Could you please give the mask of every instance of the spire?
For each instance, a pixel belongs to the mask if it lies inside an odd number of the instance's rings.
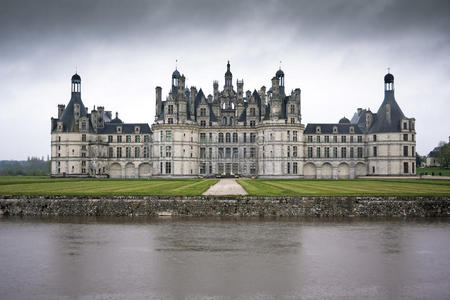
[[[229,59],[227,65],[227,70],[225,74],[225,87],[232,87],[232,74],[230,70],[230,64]]]

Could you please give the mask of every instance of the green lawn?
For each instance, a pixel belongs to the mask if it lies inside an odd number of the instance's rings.
[[[439,174],[440,172],[442,176],[450,176],[450,169],[446,169],[435,167],[427,167],[423,168],[419,168],[417,169],[417,173],[418,175],[423,174],[424,176],[427,171],[428,175],[432,175],[433,172],[435,176],[439,176]]]
[[[218,181],[214,179],[113,179],[91,179],[61,178],[55,179],[44,177],[0,177],[0,195],[56,195],[79,196],[87,195],[98,196],[102,195],[127,196],[144,196],[148,195],[169,196],[176,196],[180,195],[191,196],[200,195]]]
[[[256,179],[250,180],[244,179],[238,181],[250,195],[259,196],[373,196],[391,195],[394,196],[426,196],[430,195],[441,196],[450,196],[450,180],[430,180],[408,179],[380,179],[332,180],[309,180],[287,179]]]

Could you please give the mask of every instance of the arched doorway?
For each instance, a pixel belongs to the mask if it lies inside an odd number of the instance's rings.
[[[332,177],[333,169],[330,163],[324,163],[321,168],[321,178],[326,179],[331,179]]]
[[[350,176],[350,169],[348,164],[346,163],[341,163],[338,167],[338,178],[341,179],[348,179]]]
[[[142,163],[139,167],[138,172],[139,178],[147,178],[151,176],[151,169],[150,164],[146,163]]]
[[[355,167],[355,177],[361,176],[365,176],[367,175],[367,171],[366,166],[364,163],[357,163]]]
[[[127,163],[125,167],[125,178],[133,178],[137,177],[135,175],[135,167],[133,163]]]
[[[307,178],[316,178],[316,167],[315,165],[311,163],[306,163],[308,164],[305,164],[303,169],[304,177]]]
[[[112,165],[111,163],[109,175],[112,178],[121,178],[122,176],[122,170],[121,165],[117,163],[113,163]]]

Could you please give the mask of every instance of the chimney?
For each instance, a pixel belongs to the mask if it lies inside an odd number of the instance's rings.
[[[357,108],[357,112],[358,116],[360,116],[362,112],[362,108]]]
[[[65,105],[63,104],[59,104],[58,107],[58,119],[60,119],[62,114],[63,114],[65,107]]]

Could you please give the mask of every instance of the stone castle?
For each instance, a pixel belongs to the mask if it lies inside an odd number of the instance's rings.
[[[88,111],[81,100],[81,77],[77,74],[73,75],[71,87],[72,94],[68,105],[58,105],[58,118],[51,118],[51,176],[133,178],[164,177],[207,177],[230,176],[255,177],[332,178],[353,178],[370,175],[392,176],[415,175],[415,118],[406,118],[394,97],[394,76],[389,73],[384,77],[384,100],[376,113],[359,107],[351,120],[344,117],[337,123],[316,123],[304,125],[301,118],[301,91],[298,87],[289,93],[285,90],[284,73],[280,68],[271,80],[271,86],[267,91],[264,85],[258,90],[244,92],[244,81],[239,79],[233,87],[233,76],[228,62],[223,89],[219,90],[218,80],[213,82],[213,95],[205,95],[203,90],[185,86],[185,77],[176,69],[172,75],[171,89],[163,102],[161,88],[156,86],[156,116],[152,127],[145,123],[125,123],[101,106]]]

